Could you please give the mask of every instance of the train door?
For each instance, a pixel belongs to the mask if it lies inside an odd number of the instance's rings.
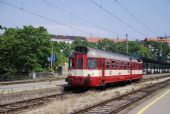
[[[85,55],[83,54],[77,54],[76,59],[76,70],[77,68],[76,72],[77,70],[76,75],[79,76],[83,76],[83,70],[85,66]]]
[[[101,59],[101,63],[100,61],[101,65],[102,75],[101,79],[101,83],[104,84],[105,82],[105,59]]]
[[[133,66],[134,66],[132,62],[129,63],[130,76],[130,81],[132,79],[133,75]]]

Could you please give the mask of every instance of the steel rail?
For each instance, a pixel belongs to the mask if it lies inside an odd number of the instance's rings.
[[[165,87],[170,85],[170,80],[168,80],[152,85],[148,86],[148,87],[137,90],[130,93],[125,94],[118,97],[107,100],[91,106],[87,107],[83,109],[78,110],[71,113],[72,114],[95,114],[99,113],[106,114],[115,114],[127,108],[133,104],[134,104],[143,99],[152,94],[158,90],[159,90]]]

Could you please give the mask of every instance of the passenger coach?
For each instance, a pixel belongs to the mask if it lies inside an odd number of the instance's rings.
[[[142,62],[140,59],[136,59],[128,56],[120,55],[122,54],[112,53],[96,49],[85,47],[76,47],[71,53],[69,57],[69,71],[68,76],[66,80],[70,86],[78,86],[95,87],[100,86],[111,83],[123,81],[127,81],[138,80],[142,78]]]

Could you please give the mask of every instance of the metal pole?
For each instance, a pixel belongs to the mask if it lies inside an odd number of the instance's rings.
[[[162,39],[164,38],[161,38],[161,51],[160,56],[162,56]]]
[[[52,71],[53,62],[52,60],[53,56],[52,58],[53,54],[53,45],[51,41],[51,69]]]
[[[126,34],[126,52],[128,55],[128,34]]]
[[[161,53],[160,53],[162,57],[163,53],[162,55],[163,48],[162,50],[163,46],[162,48],[163,40],[163,38],[166,39],[166,34],[165,32],[165,37],[160,37],[161,39]]]

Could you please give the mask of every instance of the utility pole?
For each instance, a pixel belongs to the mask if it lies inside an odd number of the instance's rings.
[[[161,41],[161,45],[160,56],[162,56],[162,54],[163,48],[162,50],[163,39],[166,39],[166,34],[165,32],[165,37],[160,37]]]
[[[126,54],[128,54],[128,34],[126,34]]]

